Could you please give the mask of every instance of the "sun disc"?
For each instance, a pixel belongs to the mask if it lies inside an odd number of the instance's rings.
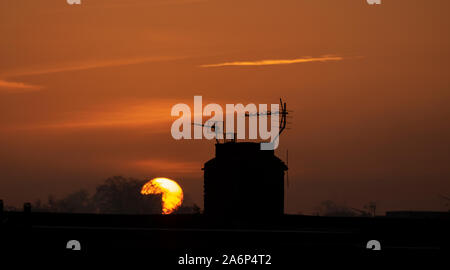
[[[151,180],[144,184],[141,190],[141,194],[145,195],[158,194],[162,194],[162,214],[170,214],[174,212],[177,208],[181,206],[183,199],[183,192],[181,188],[175,181],[168,178],[159,177]]]

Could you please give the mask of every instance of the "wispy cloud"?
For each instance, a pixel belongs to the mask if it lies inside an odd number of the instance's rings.
[[[156,56],[154,57],[148,57],[130,58],[107,60],[97,60],[72,63],[66,63],[49,67],[50,66],[42,67],[35,67],[18,69],[6,71],[0,73],[0,93],[21,93],[41,90],[43,87],[20,82],[15,82],[5,78],[50,74],[75,71],[80,71],[101,68],[116,67],[154,62],[159,62],[183,59],[188,58],[184,56],[175,56],[171,57],[161,56]]]
[[[163,56],[159,57],[149,57],[131,58],[110,60],[90,61],[75,63],[67,63],[59,66],[49,67],[36,67],[32,68],[7,71],[0,74],[3,78],[8,77],[26,76],[35,75],[40,75],[56,73],[74,71],[86,70],[100,68],[111,67],[115,67],[140,64],[145,63],[153,62],[166,61],[177,60],[187,58],[185,57],[166,57]]]
[[[147,127],[156,134],[163,131],[165,127],[169,125],[173,117],[170,115],[171,107],[176,102],[168,99],[160,99],[148,101],[123,101],[112,104],[102,104],[101,108],[95,107],[87,108],[81,111],[75,111],[63,114],[59,119],[38,122],[34,121],[30,123],[0,127],[0,130],[25,130],[29,131],[34,130],[60,131],[67,130],[79,130],[94,129],[117,128]]]
[[[183,174],[188,174],[197,173],[201,171],[201,163],[195,162],[189,162],[177,161],[160,159],[154,158],[156,159],[139,160],[130,162],[130,166],[149,171],[148,170],[160,173]]]
[[[208,68],[213,67],[236,66],[255,66],[278,65],[283,65],[300,63],[317,62],[340,61],[344,59],[343,57],[339,56],[323,56],[319,57],[300,58],[292,59],[271,59],[267,60],[247,61],[240,61],[228,62],[213,64],[208,64],[202,65],[199,67]]]
[[[14,93],[15,92],[27,92],[39,90],[41,88],[40,86],[32,85],[20,82],[16,82],[3,80],[0,79],[0,92]]]

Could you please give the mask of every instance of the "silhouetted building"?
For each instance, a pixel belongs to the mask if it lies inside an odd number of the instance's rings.
[[[387,217],[402,218],[446,218],[450,217],[450,212],[429,211],[387,211],[386,214]]]
[[[204,212],[208,215],[228,216],[281,215],[284,213],[284,173],[288,169],[282,160],[276,157],[273,150],[260,150],[260,143],[246,142],[238,143],[234,142],[216,143],[216,156],[204,164]]]

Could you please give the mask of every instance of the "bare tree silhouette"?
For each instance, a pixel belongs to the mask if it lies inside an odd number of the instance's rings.
[[[91,197],[86,189],[82,189],[69,194],[61,199],[56,199],[54,196],[50,195],[45,203],[40,200],[36,200],[32,205],[32,210],[38,212],[54,212],[77,213],[97,213],[120,214],[161,214],[162,210],[161,195],[141,195],[140,191],[142,187],[147,181],[133,178],[128,178],[121,176],[114,176],[107,179],[101,184],[97,186],[94,194]],[[173,214],[195,214],[200,213],[200,207],[194,204],[190,205],[183,205]],[[9,210],[16,210],[14,207]]]
[[[100,213],[133,214],[157,214],[161,213],[162,206],[161,205],[161,195],[148,195],[144,196],[140,194],[141,189],[145,181],[132,178],[125,178],[121,176],[115,176],[107,179],[104,184],[100,185],[96,188],[96,192],[92,198],[92,202],[95,207],[95,211]]]

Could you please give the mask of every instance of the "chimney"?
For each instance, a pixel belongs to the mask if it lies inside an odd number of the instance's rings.
[[[284,173],[289,168],[277,157],[276,157],[273,150],[260,150],[260,144],[253,142],[226,142],[228,143],[216,144],[216,153],[215,157],[204,164],[204,211],[205,215],[214,216],[236,216],[240,217],[255,216],[277,216],[284,214]]]

